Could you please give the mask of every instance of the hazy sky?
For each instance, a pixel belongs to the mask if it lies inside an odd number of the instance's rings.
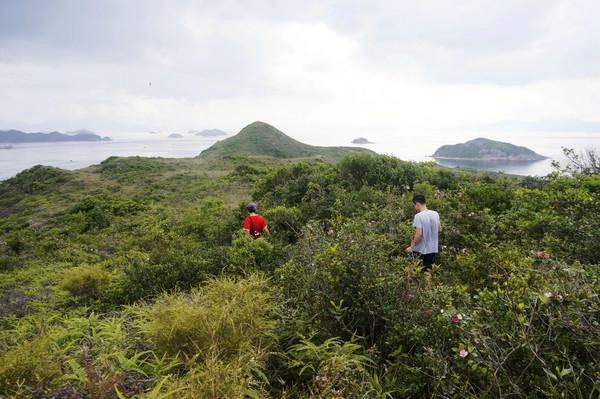
[[[51,130],[87,128],[101,132],[162,130],[182,130],[214,127],[235,131],[255,120],[264,120],[301,138],[328,131],[334,136],[343,132],[405,132],[422,129],[446,129],[461,126],[513,125],[563,130],[595,129],[600,121],[600,0],[406,1],[312,1],[206,1],[0,0],[0,129]]]

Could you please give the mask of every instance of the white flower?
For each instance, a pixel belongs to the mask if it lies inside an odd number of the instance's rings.
[[[553,297],[554,296],[552,292],[546,292],[545,291],[544,296],[549,299]]]
[[[461,349],[459,353],[459,356],[462,358],[468,357],[469,353],[467,350],[463,349]]]

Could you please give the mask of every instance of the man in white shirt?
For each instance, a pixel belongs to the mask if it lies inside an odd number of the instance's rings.
[[[405,249],[406,253],[416,255],[423,261],[424,270],[430,270],[433,264],[437,262],[438,246],[438,234],[441,229],[439,214],[437,212],[427,209],[425,197],[422,195],[415,195],[413,199],[413,203],[417,212],[412,225],[415,229],[415,234],[410,246]]]

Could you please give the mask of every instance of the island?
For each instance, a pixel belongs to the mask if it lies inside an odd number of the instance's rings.
[[[518,146],[508,143],[482,138],[476,138],[465,143],[461,143],[452,145],[445,145],[438,148],[432,156],[433,158],[440,159],[463,160],[494,161],[540,161],[548,158],[522,146]]]
[[[243,157],[263,160],[268,159],[285,159],[320,160],[328,162],[338,161],[350,154],[376,154],[371,150],[359,147],[328,147],[314,146],[300,142],[285,134],[273,126],[263,122],[257,121],[245,127],[236,135],[217,142],[207,149],[201,152],[199,158],[203,159],[218,160],[229,159],[233,157]]]
[[[80,141],[92,142],[97,141],[111,141],[110,137],[102,137],[92,132],[86,130],[76,131],[77,132],[61,133],[56,131],[49,133],[28,133],[12,129],[8,130],[0,131],[0,143],[23,143],[46,142],[57,142]]]
[[[189,129],[188,134],[192,134],[197,136],[208,137],[218,137],[225,136],[228,134],[227,133],[219,129],[206,129],[201,131],[194,130],[190,130]]]
[[[184,136],[180,134],[176,133],[173,133],[169,135],[168,138],[175,139],[183,138]]]
[[[86,135],[91,136],[96,135],[96,133],[87,129],[78,129],[80,130],[70,131],[65,133],[65,134],[74,136],[75,135]]]
[[[360,137],[353,140],[352,141],[353,144],[374,144],[374,143],[370,141],[366,138],[362,137]]]

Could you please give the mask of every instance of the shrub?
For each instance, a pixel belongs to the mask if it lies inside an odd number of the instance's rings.
[[[226,244],[230,242],[232,234],[239,226],[238,222],[230,208],[226,207],[222,200],[211,198],[203,200],[197,209],[189,209],[184,212],[180,224],[181,231],[185,234],[193,236],[197,240],[207,243]]]
[[[127,198],[123,198],[107,195],[97,195],[93,196],[87,196],[70,209],[70,219],[76,223],[79,227],[80,231],[84,232],[95,229],[102,229],[108,227],[115,216],[130,216],[141,210],[145,209],[145,205]]]
[[[69,292],[71,295],[86,298],[97,298],[105,287],[109,284],[111,277],[110,273],[97,266],[81,266],[67,271],[61,283],[61,288]]]
[[[412,189],[415,182],[419,179],[420,171],[417,163],[403,161],[394,157],[383,155],[356,154],[345,157],[340,163],[338,167],[339,170],[337,178],[347,186],[356,189],[366,185],[382,188],[391,187],[395,187],[405,191]]]
[[[310,392],[317,398],[363,398],[375,393],[376,388],[372,386],[369,369],[375,366],[374,361],[364,353],[364,349],[359,345],[351,341],[345,342],[338,338],[330,338],[319,344],[315,344],[309,339],[303,338],[300,342],[290,347],[287,352],[290,359],[290,367],[297,370],[300,377],[304,377]]]
[[[336,336],[348,339],[355,334],[362,336],[371,344],[384,342],[390,314],[397,306],[401,306],[399,302],[406,288],[403,268],[409,264],[401,254],[401,243],[385,240],[386,235],[405,237],[399,241],[408,242],[410,231],[394,221],[398,213],[374,212],[337,224],[325,231],[317,225],[307,225],[304,236],[299,242],[291,260],[277,270],[276,280],[283,290],[285,296],[296,305],[304,316],[315,324],[321,338]],[[383,221],[378,223],[371,220]]]
[[[277,260],[272,257],[273,251],[273,245],[268,242],[265,238],[253,239],[244,231],[239,231],[228,250],[228,266],[232,272],[242,274],[247,274],[258,271],[271,271],[275,268],[274,261]]]
[[[193,399],[214,399],[229,398],[233,399],[262,398],[269,397],[268,390],[268,381],[263,371],[265,352],[259,352],[241,353],[236,357],[225,361],[217,354],[213,352],[204,357],[199,364],[192,365],[189,371],[179,380],[165,386],[165,392],[177,392],[176,397],[183,397]]]
[[[164,291],[171,291],[177,289],[188,289],[196,285],[215,272],[209,250],[205,249],[201,244],[184,238],[175,236],[173,241],[165,244],[157,242],[155,248],[149,253],[133,250],[127,252],[123,258],[118,262],[122,272],[119,291],[114,293],[116,301],[128,303],[144,297],[152,296]]]
[[[27,391],[40,393],[46,388],[52,385],[56,379],[62,375],[61,365],[63,360],[60,354],[54,346],[50,338],[46,334],[42,334],[27,340],[27,338],[0,355],[0,397],[12,395],[22,396]]]
[[[265,211],[264,215],[269,224],[269,228],[275,239],[290,243],[296,242],[301,233],[303,227],[301,211],[297,207],[288,208],[284,206],[276,206]]]
[[[273,306],[266,281],[263,277],[252,275],[246,279],[234,280],[227,278],[213,279],[200,289],[193,291],[190,295],[180,294],[166,294],[159,298],[155,304],[140,311],[143,318],[142,330],[158,351],[175,355],[180,352],[190,358],[198,354],[201,362],[211,354],[218,354],[219,358],[228,359],[253,348],[268,348],[273,342],[272,334],[275,324],[271,317]]]
[[[25,170],[19,173],[14,177],[6,180],[7,185],[18,189],[25,193],[31,194],[42,193],[48,191],[52,188],[55,188],[67,181],[70,174],[68,171],[53,167],[40,165],[36,165],[31,168]]]

